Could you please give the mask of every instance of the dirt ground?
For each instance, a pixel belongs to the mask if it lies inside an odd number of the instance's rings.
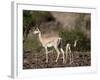
[[[38,53],[34,51],[25,51],[23,54],[23,69],[36,69],[47,68],[51,68],[66,67],[71,67],[86,66],[90,66],[91,64],[91,56],[90,52],[72,52],[73,54],[73,61],[71,64],[68,57],[67,61],[64,63],[63,64],[62,54],[60,54],[60,58],[59,58],[58,62],[55,62],[57,54],[56,53],[56,52],[49,53],[49,60],[48,61],[50,62],[46,63],[46,60],[45,55],[46,57],[45,52],[44,54],[42,50],[41,53]]]

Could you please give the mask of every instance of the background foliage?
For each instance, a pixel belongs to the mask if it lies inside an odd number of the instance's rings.
[[[77,49],[79,51],[90,51],[91,43],[90,36],[90,34],[88,38],[86,34],[87,32],[86,30],[90,31],[90,26],[91,28],[90,21],[90,17],[86,16],[89,14],[81,13],[75,13],[73,14],[78,14],[78,18],[75,21],[74,29],[68,30],[67,26],[65,27],[63,27],[63,24],[57,20],[52,13],[53,12],[41,11],[32,11],[24,10],[23,13],[23,32],[24,50],[31,49],[37,49],[41,47],[41,45],[38,40],[36,36],[35,35],[34,36],[32,32],[33,28],[37,27],[37,25],[40,29],[42,33],[43,31],[47,33],[46,34],[51,31],[58,32],[59,36],[62,37],[63,41],[63,46],[65,46],[68,42],[72,44],[73,44],[75,40],[78,40],[78,44]],[[69,24],[68,26],[70,26]]]

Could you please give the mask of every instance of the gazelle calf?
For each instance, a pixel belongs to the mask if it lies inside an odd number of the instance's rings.
[[[73,52],[72,54],[73,47],[74,49],[77,45],[77,41],[79,40],[75,40],[74,43],[74,44],[67,43],[65,47],[65,52],[64,50],[61,46],[60,50],[63,55],[64,62],[65,62],[64,55],[65,53],[66,59],[66,63],[69,56],[69,59],[70,65],[73,61]]]
[[[78,40],[75,40],[73,45],[72,45],[69,43],[66,44],[66,58],[67,60],[69,54],[70,61],[70,65],[73,61],[73,52],[72,54],[73,47],[74,49],[77,45]]]
[[[68,43],[66,45],[66,58],[67,60],[69,54],[70,63],[73,61],[72,58],[73,60],[72,56],[73,58],[71,51],[71,45],[72,44]]]
[[[46,54],[46,63],[48,63],[48,49],[46,48],[50,47],[54,47],[55,51],[56,49],[57,55],[56,61],[57,63],[60,53],[60,52],[58,48],[58,46],[61,41],[61,37],[57,36],[52,36],[46,37],[45,35],[41,34],[41,32],[37,27],[36,30],[32,33],[37,34],[38,34],[39,41],[40,41],[45,50]],[[63,57],[63,61],[64,63],[64,59]]]

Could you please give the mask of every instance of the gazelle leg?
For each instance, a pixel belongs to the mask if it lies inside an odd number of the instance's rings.
[[[72,55],[71,50],[69,46],[69,52],[70,60],[70,64],[73,63],[73,53]]]
[[[72,55],[73,54],[69,53],[69,62],[71,65],[72,61]]]
[[[68,50],[66,50],[66,61],[67,63],[68,55]]]
[[[70,64],[72,64],[74,60],[73,59],[73,54],[72,53],[70,54],[71,56]]]
[[[59,49],[56,47],[54,47],[57,53],[57,56],[56,61],[57,63],[60,53]]]
[[[61,47],[60,49],[63,56],[63,63],[65,63],[65,58],[64,51]]]
[[[48,63],[48,52],[47,47],[45,47],[46,55],[46,63]]]

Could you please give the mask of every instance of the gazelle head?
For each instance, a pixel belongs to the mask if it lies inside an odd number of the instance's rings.
[[[74,47],[78,46],[77,45],[78,40],[75,40],[74,43]]]
[[[33,34],[39,34],[40,32],[40,31],[38,27],[34,30]]]

